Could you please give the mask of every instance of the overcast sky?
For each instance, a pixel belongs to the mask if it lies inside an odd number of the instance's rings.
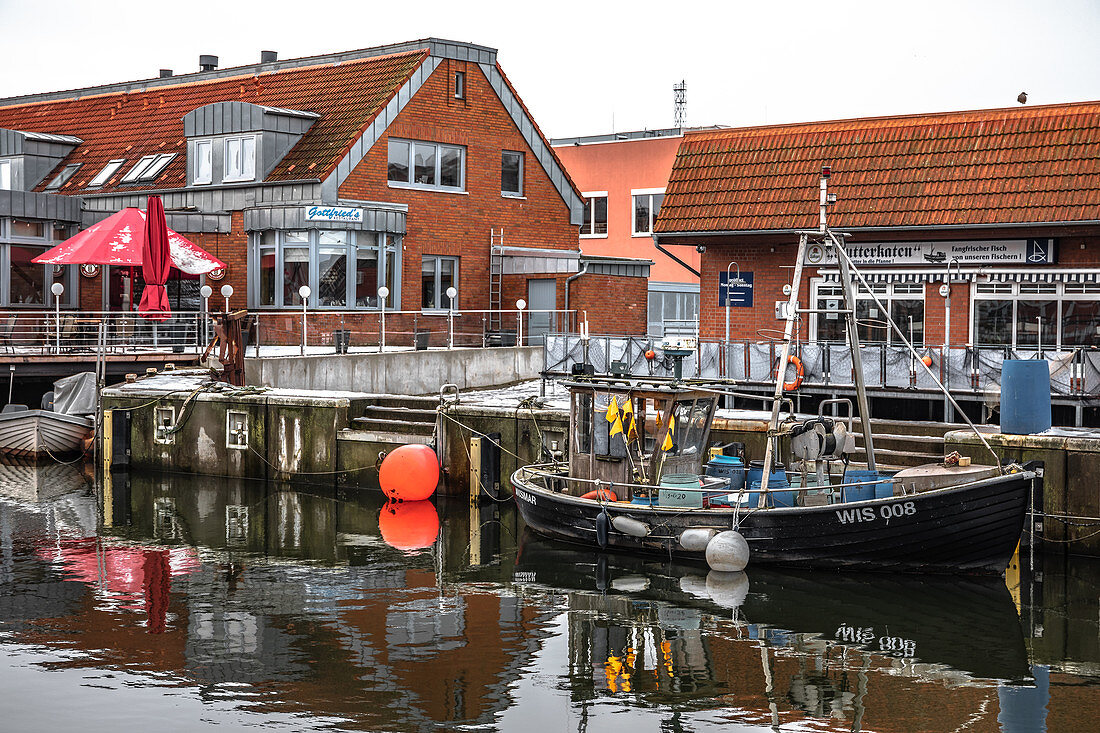
[[[815,2],[768,0],[703,3],[686,0],[614,2],[473,2],[410,0],[404,3],[267,0],[263,2],[183,2],[84,0],[0,0],[0,97],[152,77],[163,67],[182,73],[196,70],[199,53],[217,54],[223,67],[256,62],[262,49],[275,50],[285,59],[435,36],[498,48],[498,60],[547,136],[556,137],[673,126],[673,83],[686,80],[688,125],[746,125],[878,115],[1014,106],[1019,91],[1028,92],[1028,105],[1100,99],[1100,0],[926,0],[922,2],[820,0]]]

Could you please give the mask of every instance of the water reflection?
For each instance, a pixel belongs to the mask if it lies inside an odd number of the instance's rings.
[[[78,471],[53,468],[49,478],[24,470],[0,478],[0,682],[42,696],[60,687],[94,724],[106,728],[123,715],[152,725],[189,703],[207,723],[402,731],[480,727],[497,730],[788,730],[1031,730],[1056,721],[1068,729],[1091,719],[1084,711],[1097,704],[1096,585],[1066,606],[1070,585],[1100,576],[1092,565],[1059,566],[1019,594],[1024,620],[1004,581],[783,573],[753,568],[738,574],[709,573],[702,567],[567,549],[525,532],[509,503],[469,507],[465,500],[385,506],[381,493],[296,488],[202,477],[118,475],[97,489]],[[61,712],[28,706],[21,721],[33,726]],[[82,681],[66,687],[69,671]]]

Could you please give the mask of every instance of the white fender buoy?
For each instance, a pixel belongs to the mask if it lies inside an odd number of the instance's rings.
[[[685,550],[695,552],[704,552],[711,539],[717,534],[717,530],[712,528],[690,528],[683,531],[679,537],[679,543]]]
[[[640,592],[649,588],[650,582],[648,578],[638,575],[631,575],[613,579],[610,584],[612,589],[622,592]]]
[[[707,545],[705,553],[708,565],[713,570],[721,572],[738,572],[744,569],[749,561],[750,551],[746,540],[739,532],[728,530],[719,533],[713,537]]]
[[[638,520],[625,516],[614,516],[611,521],[613,527],[620,532],[632,536],[641,538],[649,535],[650,529],[648,525]]]
[[[728,572],[712,571],[707,576],[706,585],[709,597],[716,603],[726,608],[732,609],[741,606],[746,599],[749,588],[749,582],[746,572]]]

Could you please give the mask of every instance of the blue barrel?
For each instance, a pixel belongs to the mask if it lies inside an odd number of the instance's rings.
[[[1001,432],[1009,434],[1032,434],[1042,432],[1051,427],[1051,388],[1049,363],[1044,360],[1005,360],[1002,365],[1001,382]]]
[[[887,481],[874,484],[867,483],[860,486],[847,486],[843,488],[843,497],[846,502],[874,499],[888,498],[893,496],[893,482]],[[850,469],[845,472],[842,483],[846,484],[873,481],[883,476],[876,471]]]
[[[785,471],[782,465],[777,464],[769,477],[768,494],[770,499],[769,505],[775,507],[794,507],[796,492],[782,489],[788,489],[790,485]],[[760,492],[763,476],[763,461],[751,461],[746,478],[749,487],[748,506],[753,507],[758,507],[760,503]]]
[[[735,456],[717,455],[708,462],[705,473],[708,476],[722,478],[730,479],[730,491],[735,492],[739,491],[745,486],[745,467],[741,458]]]

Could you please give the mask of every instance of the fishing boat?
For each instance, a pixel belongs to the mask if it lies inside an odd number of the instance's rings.
[[[720,395],[733,393],[731,384],[682,380],[678,367],[668,380],[580,374],[564,383],[570,394],[570,437],[566,460],[523,466],[511,476],[515,499],[526,524],[543,535],[592,547],[704,560],[716,571],[739,571],[750,563],[799,567],[946,573],[1001,573],[1018,547],[1037,472],[1013,463],[1003,467],[985,438],[970,424],[993,459],[993,466],[970,465],[966,458],[886,473],[877,471],[869,419],[861,420],[867,470],[861,477],[848,470],[836,477],[833,467],[847,466],[855,450],[849,401],[849,424],[821,416],[800,418],[794,414],[783,367],[778,369],[763,460],[747,471],[736,466],[739,456],[711,457],[710,428]],[[820,229],[801,232],[791,289],[783,313],[785,324],[778,365],[791,361],[793,326],[801,313],[797,299],[807,247],[820,246],[836,257],[847,305],[836,312],[846,319],[859,415],[869,416],[856,318],[855,287],[861,282],[882,312],[888,312],[844,251],[843,236],[826,225],[827,171],[820,181]],[[690,337],[665,343],[665,354],[679,361],[695,347]],[[917,359],[964,420],[969,420],[929,368]],[[790,472],[777,460],[786,445],[792,463]],[[899,327],[890,321],[900,341],[913,348]]]
[[[82,453],[94,430],[95,394],[95,375],[90,372],[67,377],[55,382],[52,399],[48,400],[50,409],[28,409],[25,405],[7,404],[0,412],[0,455],[24,458],[65,458]]]

